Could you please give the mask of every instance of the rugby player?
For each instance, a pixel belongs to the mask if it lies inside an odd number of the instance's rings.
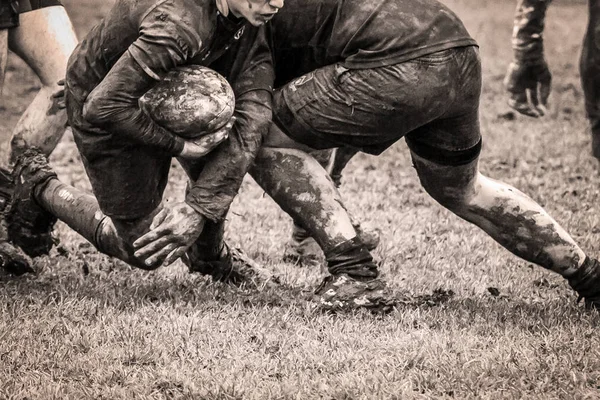
[[[505,83],[510,96],[508,102],[511,107],[522,114],[534,117],[539,117],[545,114],[551,87],[552,76],[544,56],[544,48],[543,35],[546,11],[552,0],[518,0],[515,16],[512,42],[513,50],[513,59],[508,68]],[[600,159],[600,1],[589,0],[589,17],[587,30],[583,43],[580,61],[580,70],[586,110],[591,129],[592,141],[592,154],[595,158]]]
[[[77,44],[77,38],[67,12],[58,0],[14,0],[0,2],[0,92],[4,80],[9,49],[19,56],[39,77],[42,86],[13,129],[10,150],[2,153],[3,158],[0,165],[7,166],[10,160],[14,160],[28,146],[36,146],[46,154],[50,154],[64,133],[67,117],[66,112],[57,105],[57,95],[62,91],[57,82],[64,78],[68,58]],[[6,231],[0,232],[0,266],[10,272],[17,274],[32,271],[26,259],[6,241]],[[0,173],[6,180],[7,172],[1,169]]]
[[[234,253],[221,241],[215,247],[213,237],[222,237],[222,221],[259,147],[263,135],[270,125],[273,75],[270,50],[263,26],[283,5],[283,0],[118,0],[108,14],[80,43],[69,60],[65,88],[66,107],[76,143],[95,196],[84,193],[59,181],[42,153],[34,149],[27,150],[18,159],[13,172],[15,188],[6,217],[10,239],[32,257],[47,253],[52,245],[51,230],[57,216],[102,251],[143,269],[152,269],[171,263],[183,255],[191,270],[210,274],[217,279],[230,281],[240,278],[234,269]],[[235,123],[194,141],[182,139],[161,127],[140,110],[137,100],[170,70],[178,65],[193,64],[209,66],[226,53],[230,46],[237,43],[238,47],[229,65],[220,65],[236,94]],[[169,206],[161,204],[172,157],[179,157],[191,180],[185,201]],[[135,240],[153,226],[150,246]]]
[[[477,45],[455,14],[436,0],[304,0],[289,3],[273,21],[276,77],[283,85],[274,93],[273,108],[274,121],[251,173],[255,179],[294,220],[311,233],[324,251],[330,272],[316,292],[322,306],[334,309],[364,307],[376,309],[388,307],[395,300],[388,296],[372,256],[357,234],[326,171],[305,151],[339,147],[350,147],[376,156],[405,136],[422,187],[439,203],[460,217],[478,226],[513,254],[562,275],[588,306],[600,307],[600,263],[586,255],[564,229],[530,198],[515,188],[482,175],[478,168],[481,140],[478,112],[481,88],[481,66]]]

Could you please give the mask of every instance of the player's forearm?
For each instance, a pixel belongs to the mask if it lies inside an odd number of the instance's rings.
[[[515,60],[519,62],[536,62],[544,59],[543,35],[546,12],[548,6],[552,0],[519,0],[517,4],[517,9],[515,15],[514,27],[512,39]]]
[[[178,155],[182,150],[184,141],[158,125],[148,116],[139,109],[138,100],[156,81],[147,75],[139,65],[126,53],[115,65],[102,82],[93,90],[85,101],[84,110],[84,116],[87,121],[112,133],[125,136],[143,145],[159,149],[169,154]]]
[[[262,138],[267,131],[272,119],[271,102],[271,93],[262,89],[246,93],[237,99],[235,115],[237,119],[229,138],[211,153],[207,157],[206,164],[201,174],[186,196],[186,202],[206,218],[217,221],[224,217],[232,202],[238,192],[244,177],[253,163],[262,142]]]

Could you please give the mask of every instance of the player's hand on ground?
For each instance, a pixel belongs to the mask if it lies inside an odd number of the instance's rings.
[[[529,116],[537,118],[545,115],[547,111],[547,105],[548,99],[551,89],[551,74],[547,64],[544,60],[534,63],[530,63],[512,62],[509,66],[504,82],[507,90],[510,96],[508,102],[509,106],[520,113]]]
[[[235,122],[235,117],[231,117],[233,118],[223,127],[211,133],[202,136],[194,140],[186,140],[184,147],[179,157],[190,159],[197,159],[203,157],[228,138],[229,133]]]
[[[150,231],[136,240],[133,244],[136,257],[144,261],[147,266],[156,267],[170,265],[183,255],[188,248],[195,242],[202,231],[205,223],[205,218],[186,203],[176,203],[173,207],[166,207],[155,216],[150,227]]]

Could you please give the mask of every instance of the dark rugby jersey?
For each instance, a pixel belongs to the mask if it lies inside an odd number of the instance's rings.
[[[214,0],[119,0],[102,22],[92,29],[76,49],[70,59],[67,74],[67,81],[70,92],[80,102],[91,102],[102,95],[102,104],[114,100],[113,104],[103,104],[107,112],[117,110],[133,114],[122,116],[134,120],[141,120],[137,99],[169,70],[179,65],[188,64],[208,65],[226,50],[229,44],[239,38],[246,28],[244,20],[236,24],[219,14]],[[127,124],[127,118],[120,118],[117,125],[113,114],[96,121],[112,133],[120,133],[175,154],[182,150],[183,144],[181,139],[167,134],[155,124],[143,127]],[[135,70],[141,68],[148,77],[138,77]],[[125,64],[116,69],[112,69],[119,60]],[[92,114],[103,111],[92,109]]]
[[[177,156],[183,148],[183,140],[167,131],[155,123],[140,110],[137,100],[171,69],[179,65],[194,64],[209,66],[222,56],[234,50],[227,51],[235,43],[236,53],[227,58],[231,65],[220,68],[234,89],[236,97],[235,115],[237,119],[228,139],[214,150],[206,159],[206,166],[187,198],[188,203],[204,216],[214,220],[223,217],[237,191],[257,151],[271,118],[271,94],[273,78],[271,52],[263,27],[255,28],[243,20],[239,21],[222,16],[217,9],[215,0],[118,0],[109,13],[81,42],[69,60],[67,75],[67,91],[75,102],[82,104],[86,127],[73,126],[82,129],[99,128],[114,135],[123,135],[143,145],[155,147]]]
[[[370,68],[395,64],[445,49],[476,44],[458,17],[445,6],[435,0],[286,0],[285,5],[271,21],[274,41],[276,75],[279,84],[322,66],[340,62],[347,68]]]

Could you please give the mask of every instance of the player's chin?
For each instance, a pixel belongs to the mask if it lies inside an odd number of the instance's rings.
[[[256,27],[263,25],[272,19],[275,14],[276,13],[270,13],[268,14],[256,14],[252,20],[248,21],[254,26],[258,26]]]

